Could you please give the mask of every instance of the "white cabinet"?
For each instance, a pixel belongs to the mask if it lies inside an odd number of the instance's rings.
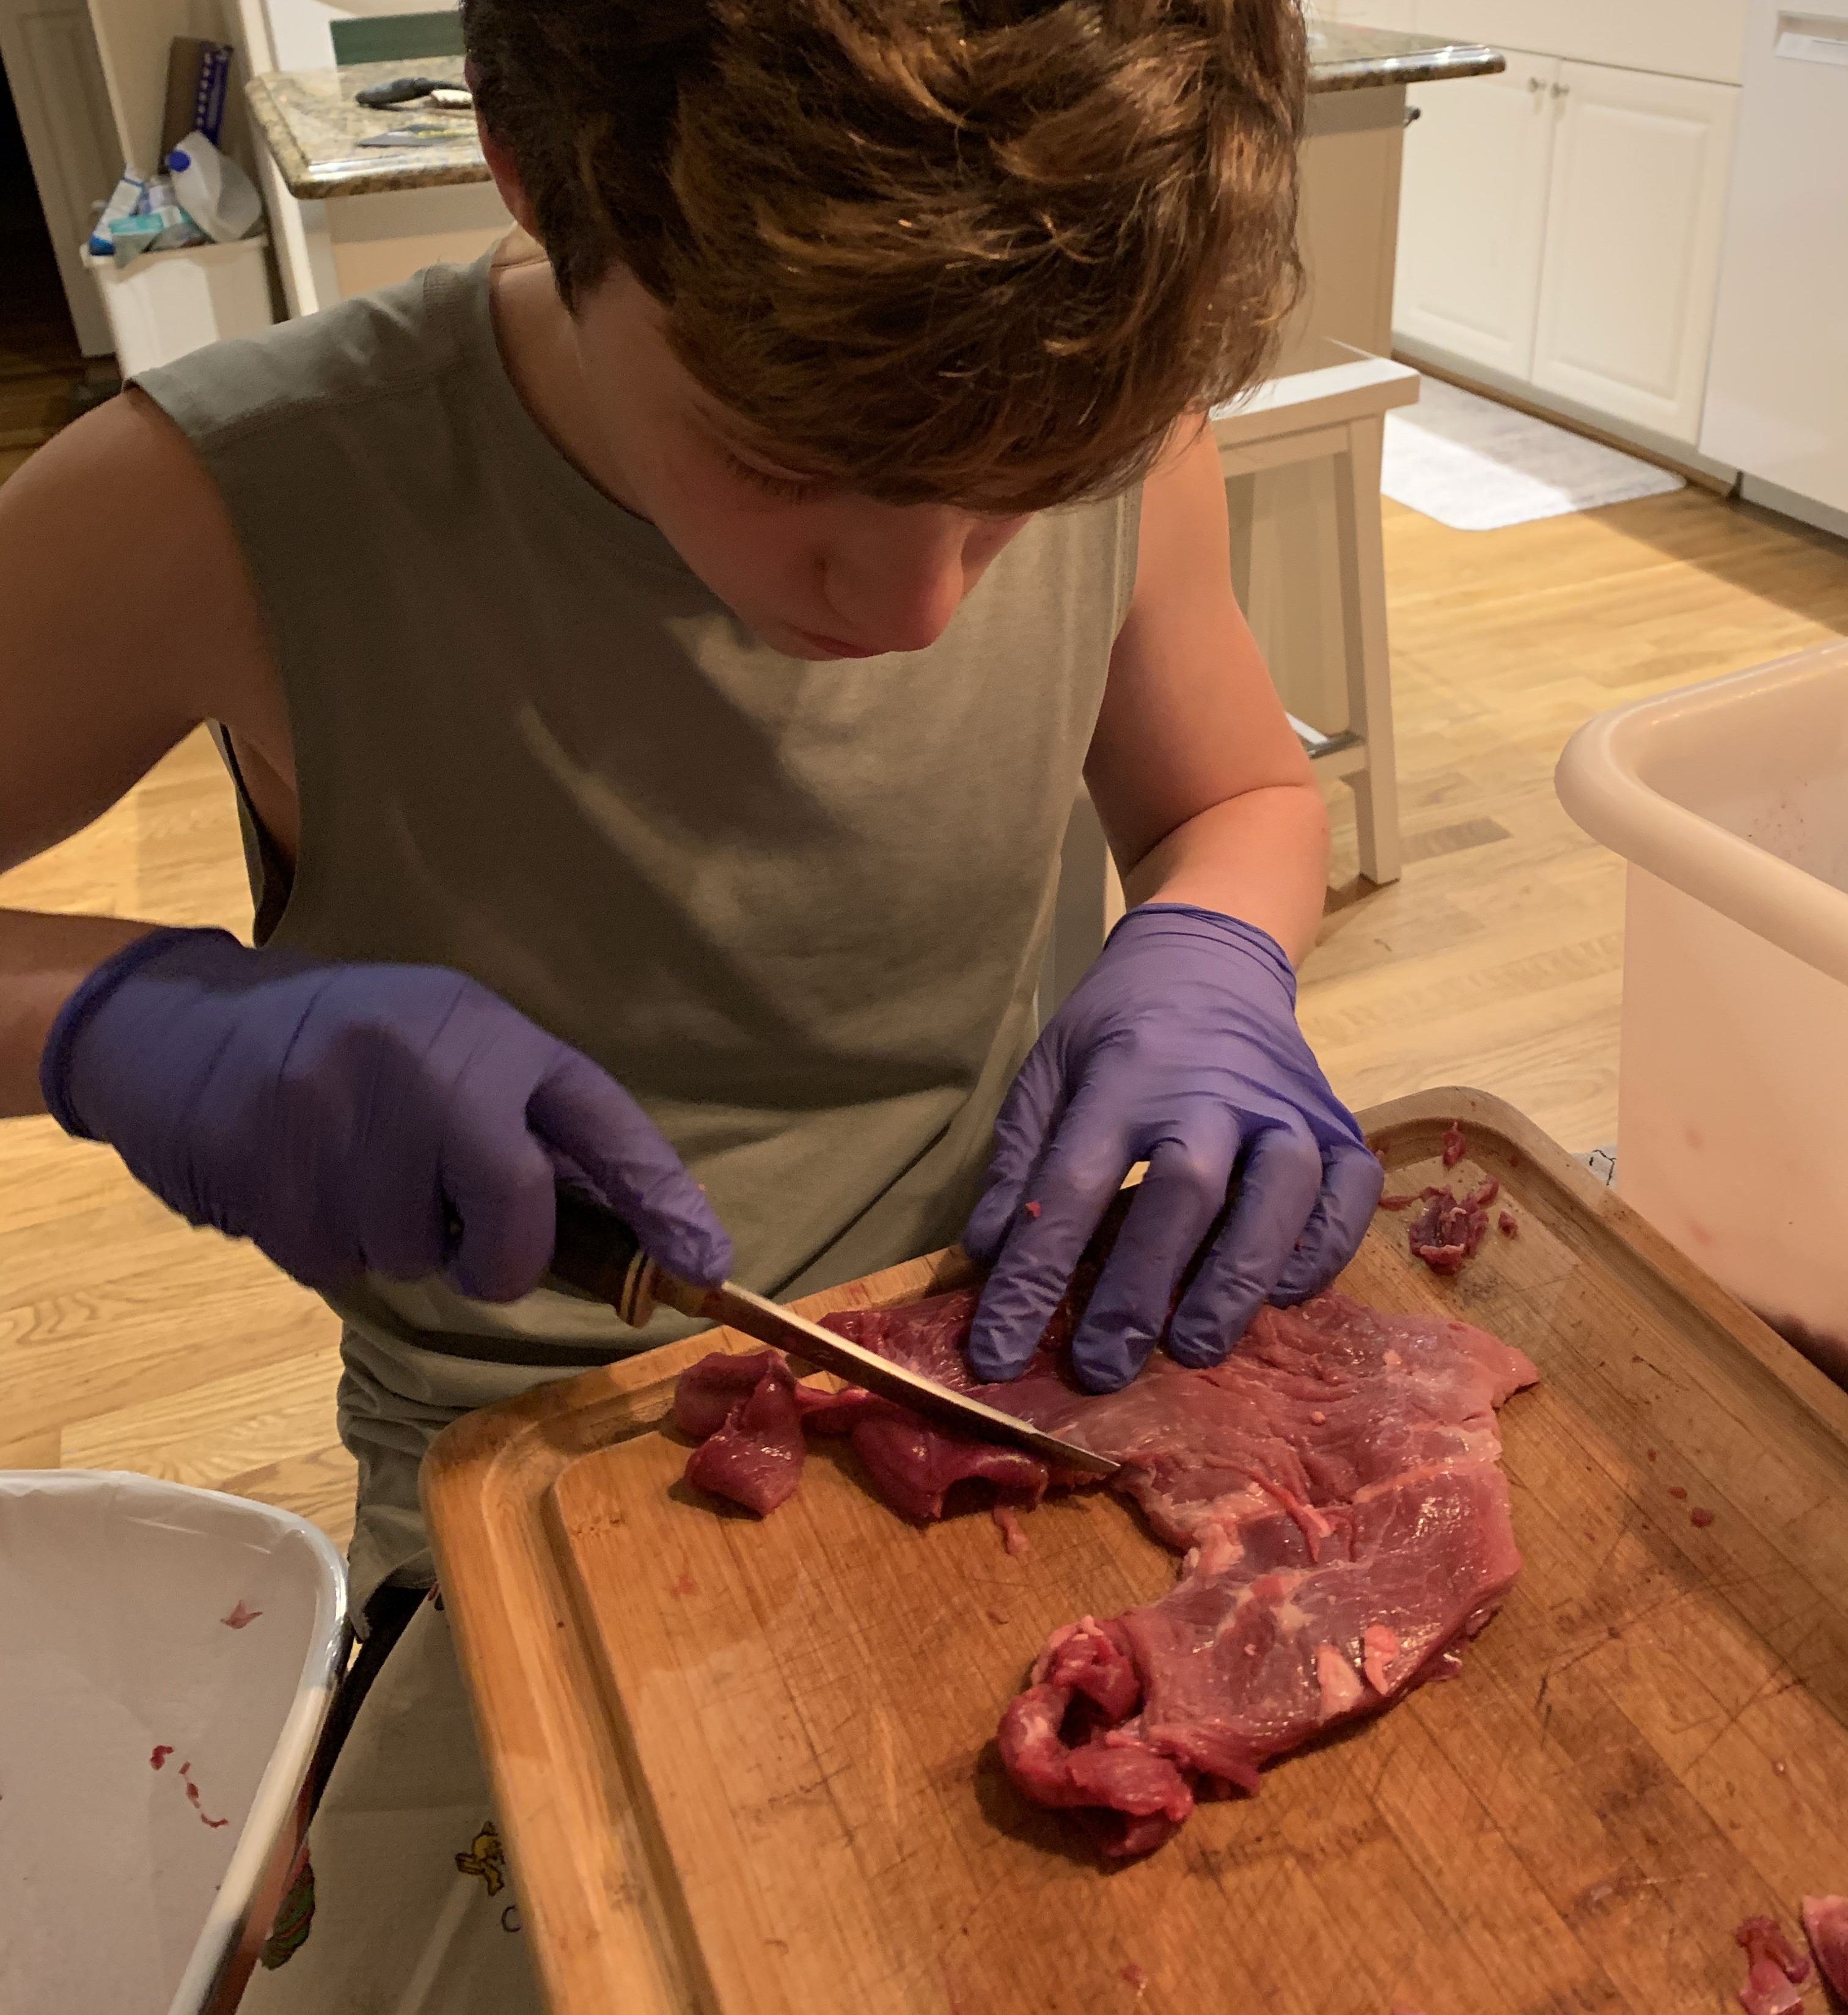
[[[1393,325],[1396,339],[1412,354],[1548,397],[1648,440],[1692,450],[1697,439],[1714,310],[1738,90],[1731,85],[1511,51],[1501,77],[1434,84],[1411,94],[1422,116],[1408,133]]]
[[[1534,386],[1678,441],[1694,444],[1699,429],[1715,306],[1737,91],[1729,87],[1595,65],[1562,63],[1531,377]]]
[[[1421,115],[1408,135],[1402,174],[1401,222],[1395,289],[1394,332],[1519,378],[1527,377],[1532,362],[1555,125],[1552,93],[1562,66],[1553,59],[1510,52],[1503,74],[1432,84],[1408,94]]]

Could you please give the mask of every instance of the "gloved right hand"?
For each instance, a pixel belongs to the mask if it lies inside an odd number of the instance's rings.
[[[369,1269],[402,1280],[442,1272],[466,1295],[491,1302],[513,1301],[537,1285],[553,1250],[555,1180],[563,1176],[630,1223],[645,1249],[667,1270],[699,1284],[717,1284],[730,1271],[731,1244],[698,1186],[636,1101],[599,1066],[463,975],[442,967],[322,962],[288,950],[252,950],[219,930],[160,929],[133,942],[90,974],[59,1011],[41,1058],[41,1083],[48,1108],[69,1133],[110,1143],[136,1176],[190,1222],[253,1240],[279,1266],[310,1287],[328,1290]]]

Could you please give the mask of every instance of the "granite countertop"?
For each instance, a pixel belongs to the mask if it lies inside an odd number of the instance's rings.
[[[472,111],[443,112],[424,101],[376,110],[356,104],[353,95],[361,88],[408,75],[462,83],[463,59],[458,56],[400,59],[326,69],[261,74],[250,81],[246,91],[253,118],[274,156],[286,188],[299,199],[315,199],[483,181],[489,179]],[[429,140],[413,146],[376,148],[358,144],[372,136],[405,129],[428,134]]]
[[[293,196],[315,199],[483,181],[488,178],[471,113],[441,113],[421,102],[374,111],[353,102],[357,89],[408,74],[461,83],[461,57],[397,60],[332,69],[261,74],[246,87],[251,112]],[[1503,70],[1504,58],[1487,48],[1426,36],[1328,23],[1310,27],[1311,92],[1352,90],[1479,75]],[[415,145],[378,149],[358,144],[373,135],[412,129],[427,137]]]
[[[1353,90],[1389,85],[1403,85],[1498,73],[1506,67],[1503,56],[1481,45],[1453,43],[1443,38],[1344,23],[1311,23],[1309,31],[1311,92]]]

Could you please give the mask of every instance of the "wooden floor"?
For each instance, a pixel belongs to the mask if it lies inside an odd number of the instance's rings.
[[[1302,1018],[1339,1092],[1357,1106],[1426,1085],[1469,1083],[1504,1095],[1574,1150],[1613,1137],[1622,923],[1620,867],[1574,829],[1552,796],[1552,765],[1573,728],[1602,708],[1848,633],[1848,548],[1695,490],[1493,533],[1460,534],[1388,504],[1386,535],[1408,869],[1401,884],[1382,891],[1356,883],[1346,795],[1337,787],[1336,889],[1303,984]],[[127,1467],[293,1506],[343,1539],[350,1525],[352,1467],[333,1433],[337,1324],[322,1306],[246,1248],[186,1228],[127,1178],[106,1149],[73,1144],[45,1119],[0,1122],[0,1466]],[[113,813],[52,854],[0,880],[0,903],[247,926],[248,911],[229,791],[203,735],[181,747]]]
[[[0,481],[13,471],[68,418],[70,391],[85,379],[85,366],[72,329],[52,254],[41,232],[0,232],[0,274],[5,288],[4,313],[0,313]]]

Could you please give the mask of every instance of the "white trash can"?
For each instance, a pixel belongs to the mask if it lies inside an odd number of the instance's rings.
[[[1595,717],[1571,739],[1555,773],[1560,800],[1581,828],[1628,860],[1619,1083],[1618,1191],[1678,1246],[1845,1385],[1848,1384],[1848,1168],[1839,1145],[1848,1132],[1848,645],[1832,645]]]
[[[144,253],[124,268],[84,250],[84,261],[96,280],[113,337],[120,375],[124,378],[172,361],[223,338],[255,334],[271,325],[273,318],[264,235],[228,242]]]
[[[185,2015],[228,2004],[226,1979],[261,1891],[273,1900],[293,1830],[289,1826],[337,1674],[345,1593],[344,1566],[325,1535],[295,1515],[244,1500],[123,1473],[0,1471],[0,2010],[72,2015]]]

